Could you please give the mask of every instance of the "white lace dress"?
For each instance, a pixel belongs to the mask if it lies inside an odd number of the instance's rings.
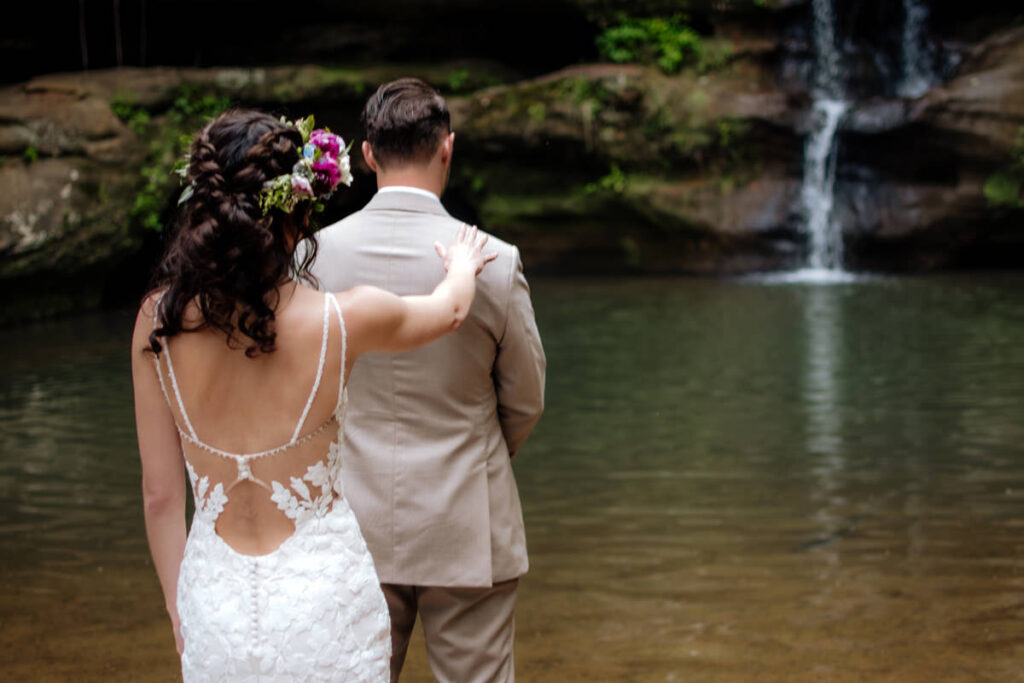
[[[291,441],[273,450],[235,455],[200,442],[184,408],[168,349],[162,354],[184,425],[178,425],[183,442],[237,463],[237,478],[226,486],[196,472],[192,464],[185,462],[197,504],[179,574],[177,600],[183,639],[182,672],[185,683],[212,681],[390,681],[390,627],[387,607],[370,554],[342,490],[340,454],[347,397],[342,389],[332,418],[302,438],[298,437],[321,379],[327,347],[328,300],[336,310],[342,334],[342,369],[344,365],[344,324],[337,301],[330,294],[325,300],[324,340],[315,386]],[[263,486],[278,509],[294,522],[295,532],[270,554],[254,556],[239,553],[220,537],[214,528],[233,487],[245,480]],[[295,449],[335,424],[338,432],[325,457],[307,468],[303,476],[265,483],[252,473],[255,461],[266,458],[285,458]],[[167,395],[159,357],[157,372]]]

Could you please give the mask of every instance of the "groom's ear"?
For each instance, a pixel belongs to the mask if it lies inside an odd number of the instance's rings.
[[[361,145],[362,154],[366,163],[372,172],[377,173],[378,171],[378,164],[373,154],[369,141],[363,141]]]
[[[455,134],[452,130],[445,138],[442,143],[441,150],[441,159],[444,164],[448,164],[452,158],[453,152]]]

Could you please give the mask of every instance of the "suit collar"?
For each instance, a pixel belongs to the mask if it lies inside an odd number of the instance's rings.
[[[441,203],[432,198],[409,192],[389,192],[385,193],[377,193],[363,209],[365,211],[388,210],[394,210],[433,214],[443,216],[449,215]]]

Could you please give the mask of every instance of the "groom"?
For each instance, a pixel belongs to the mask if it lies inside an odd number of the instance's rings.
[[[343,459],[345,494],[359,521],[389,605],[392,628],[392,681],[398,680],[417,613],[421,617],[431,669],[439,682],[514,681],[513,642],[517,579],[528,567],[521,507],[510,461],[537,423],[543,408],[545,359],[517,248],[491,236],[484,250],[499,253],[478,279],[476,299],[460,331],[409,353],[364,355],[352,370]],[[344,290],[360,284],[376,285],[402,296],[430,292],[445,275],[432,243],[447,244],[460,226],[438,200],[449,178],[454,141],[447,104],[433,88],[418,79],[406,78],[382,85],[369,99],[361,116],[367,133],[361,148],[366,162],[377,175],[378,192],[363,210],[318,233],[319,254],[313,271],[326,291]]]

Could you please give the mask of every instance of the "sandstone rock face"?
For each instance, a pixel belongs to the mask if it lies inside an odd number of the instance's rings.
[[[175,138],[198,129],[202,118],[181,114],[196,105],[187,98],[217,97],[241,105],[251,104],[278,111],[291,105],[301,113],[322,109],[325,102],[350,109],[354,120],[368,88],[408,73],[410,66],[386,65],[357,71],[306,66],[241,69],[125,69],[45,76],[0,91],[0,293],[0,323],[100,305],[105,293],[120,289],[112,280],[126,269],[144,271],[150,264],[132,265],[144,243],[159,251],[160,236],[142,225],[138,197],[143,190],[163,218],[171,213],[177,185],[168,172],[176,157],[167,154]],[[489,63],[462,61],[415,69],[424,77],[440,83],[458,73],[464,87],[479,87],[482,82],[507,77],[507,72]],[[134,129],[115,115],[113,104],[146,115]],[[141,286],[138,280],[128,286],[133,291]]]
[[[1017,251],[1019,265],[1024,247],[1024,213],[991,207],[982,190],[988,178],[1006,164],[1011,150],[1024,124],[1024,26],[998,32],[974,47],[953,79],[914,102],[906,102],[906,114],[890,117],[888,124],[849,131],[841,140],[844,145],[840,158],[837,215],[845,230],[852,264],[862,268],[937,268],[956,265],[965,252],[984,263],[986,249],[995,263],[1014,265],[1006,249]]]
[[[119,121],[105,100],[76,87],[23,87],[0,92],[0,154],[5,155],[0,170],[0,287],[3,291],[0,322],[52,314],[78,308],[93,308],[99,303],[108,271],[138,248],[140,239],[130,231],[127,219],[133,196],[131,191],[139,157],[136,135]]]
[[[769,59],[740,57],[720,72],[668,76],[644,67],[599,65],[570,68],[539,79],[483,91],[453,103],[463,156],[468,153],[484,188],[481,218],[493,231],[514,235],[528,245],[547,239],[562,225],[592,250],[606,255],[602,268],[611,263],[647,270],[669,269],[705,273],[730,273],[790,267],[803,263],[806,244],[800,200],[801,168],[808,102],[807,95],[779,88]],[[840,129],[835,218],[843,230],[849,268],[913,270],[991,263],[1018,265],[1024,261],[1024,218],[1019,211],[991,207],[983,191],[987,179],[1006,163],[1024,122],[1024,27],[995,32],[966,54],[955,77],[918,100],[880,97],[856,104]],[[580,260],[537,245],[540,264],[565,269]],[[621,176],[605,175],[612,164]]]
[[[797,260],[799,236],[792,231],[791,206],[797,186],[790,172],[799,165],[800,137],[795,131],[801,117],[788,96],[771,88],[771,75],[754,62],[739,62],[726,71],[702,76],[691,72],[669,77],[649,67],[606,65],[572,67],[538,79],[486,90],[451,102],[461,157],[481,188],[481,220],[491,230],[516,239],[533,266],[563,269],[581,266],[574,248],[600,255],[600,267],[715,273],[730,273],[786,267]],[[557,239],[553,231],[570,230],[573,239]],[[552,243],[567,244],[562,253]]]
[[[151,228],[172,213],[176,187],[168,175],[170,140],[196,129],[190,98],[210,97],[297,114],[312,112],[347,136],[358,136],[358,111],[379,82],[415,74],[443,87],[448,96],[457,135],[456,158],[448,199],[486,228],[519,244],[529,267],[536,269],[723,274],[796,267],[804,262],[806,245],[799,195],[810,98],[802,75],[792,65],[807,56],[807,37],[782,25],[809,17],[808,0],[768,0],[769,11],[754,3],[701,1],[686,4],[732,55],[702,74],[692,67],[672,76],[645,65],[582,64],[524,80],[513,67],[479,60],[334,68],[303,65],[222,69],[134,68],[42,76],[0,92],[0,322],[97,305],[143,249],[158,250],[161,238]],[[848,266],[867,269],[920,269],[993,264],[1019,266],[1024,259],[1024,216],[1019,208],[992,208],[982,191],[988,179],[1006,165],[1024,123],[1024,26],[986,33],[969,49],[961,45],[957,72],[917,100],[884,93],[858,100],[840,126],[835,215],[844,232]],[[566,1],[565,7],[597,25],[632,7],[629,2]],[[357,187],[328,210],[330,220],[368,196],[374,183],[355,153]],[[665,15],[682,7],[674,0],[651,4]]]

